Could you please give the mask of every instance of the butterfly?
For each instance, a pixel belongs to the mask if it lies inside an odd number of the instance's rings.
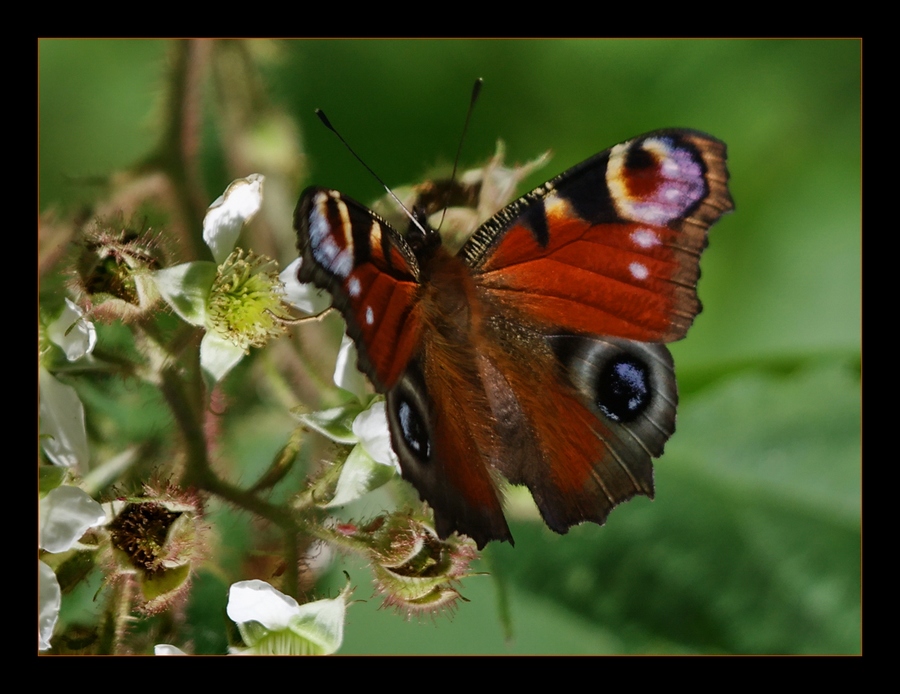
[[[378,392],[385,394],[391,440],[403,473],[433,510],[436,532],[444,539],[455,531],[470,536],[481,549],[491,540],[514,541],[502,509],[502,480],[528,487],[547,526],[559,533],[588,520],[602,525],[614,506],[637,495],[654,496],[653,463],[674,431],[677,390],[671,354],[663,343],[683,338],[701,308],[696,292],[700,254],[707,244],[707,229],[734,206],[728,188],[725,143],[701,132],[673,128],[644,134],[593,156],[514,201],[479,227],[454,255],[419,213],[403,235],[366,207],[335,190],[310,186],[301,194],[294,217],[301,257],[298,279],[329,291],[359,352],[359,366]]]

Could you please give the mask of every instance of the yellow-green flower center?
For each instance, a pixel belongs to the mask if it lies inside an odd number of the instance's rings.
[[[242,249],[237,249],[219,266],[208,303],[209,328],[246,351],[251,347],[263,347],[270,338],[281,335],[285,330],[283,321],[291,318],[282,302],[283,288],[278,276],[276,263],[268,258],[248,252],[245,257]]]

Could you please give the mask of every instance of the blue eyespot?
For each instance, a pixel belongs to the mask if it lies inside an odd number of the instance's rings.
[[[651,393],[648,366],[634,357],[621,355],[607,364],[598,374],[596,385],[596,404],[605,415],[616,422],[630,422],[637,418],[650,403]]]

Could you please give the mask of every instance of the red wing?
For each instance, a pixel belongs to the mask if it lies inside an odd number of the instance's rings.
[[[705,247],[708,227],[734,206],[726,185],[725,144],[707,135],[685,129],[653,132],[616,146],[567,171],[507,207],[479,229],[459,252],[473,271],[478,285],[492,301],[536,322],[575,332],[617,336],[647,342],[666,342],[682,338],[701,307],[696,294],[700,253]]]
[[[589,520],[602,525],[613,507],[637,495],[654,496],[652,458],[661,454],[664,442],[673,432],[677,397],[671,358],[664,345],[637,343],[625,340],[604,340],[580,336],[556,336],[549,339],[555,356],[518,353],[516,343],[508,344],[512,351],[505,354],[493,350],[489,381],[505,400],[499,403],[506,416],[497,426],[497,437],[504,448],[495,465],[511,483],[528,486],[546,524],[556,532],[565,533],[570,526]],[[627,403],[615,392],[624,384],[615,377],[625,367],[642,388],[628,390]],[[545,376],[561,364],[566,368],[571,383]]]
[[[298,245],[303,261],[297,274],[300,282],[312,282],[332,293],[335,307],[344,315],[350,336],[356,344],[360,355],[360,365],[380,392],[385,392],[395,384],[411,359],[419,338],[421,323],[417,309],[418,278],[419,270],[414,254],[404,240],[385,222],[362,205],[336,191],[310,187],[302,194],[295,213],[295,225],[298,235]]]

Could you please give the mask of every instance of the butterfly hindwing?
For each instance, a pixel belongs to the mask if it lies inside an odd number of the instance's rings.
[[[485,459],[510,482],[528,487],[548,527],[562,534],[571,526],[587,521],[602,524],[614,506],[636,495],[654,496],[652,458],[659,456],[674,427],[677,393],[671,357],[665,346],[613,338],[568,334],[545,334],[521,324],[506,327],[500,319],[500,333],[485,341],[480,352],[482,379],[490,401],[495,429]]]
[[[387,393],[387,411],[393,447],[400,461],[403,477],[412,483],[434,511],[435,528],[441,538],[445,538],[456,531],[469,536],[482,548],[490,540],[513,540],[505,519],[493,469],[483,458],[485,443],[492,437],[494,420],[478,375],[470,369],[475,363],[434,353],[442,347],[435,345],[425,349],[422,359],[415,360],[396,387]]]

